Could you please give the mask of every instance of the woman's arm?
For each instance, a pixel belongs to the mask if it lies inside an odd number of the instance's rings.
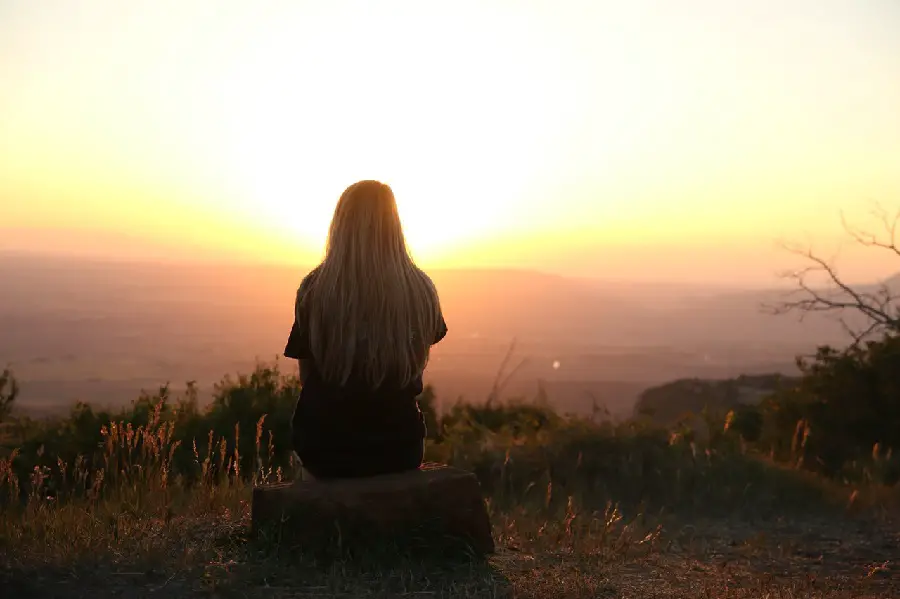
[[[312,365],[311,361],[307,358],[298,359],[299,369],[299,375],[301,386],[305,385],[306,381],[307,381],[311,371]]]
[[[298,290],[294,307],[294,319],[283,354],[287,358],[298,360],[301,386],[308,378],[312,368],[311,355],[308,332],[308,322],[305,309],[301,302],[300,290]]]

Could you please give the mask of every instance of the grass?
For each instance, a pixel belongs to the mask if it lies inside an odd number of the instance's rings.
[[[895,521],[897,489],[846,487],[770,461],[733,444],[704,448],[640,428],[555,418],[530,431],[486,430],[462,419],[427,449],[428,457],[476,471],[485,491],[498,551],[488,559],[440,558],[387,547],[355,554],[352,547],[329,559],[306,549],[250,540],[250,496],[254,485],[292,479],[295,465],[278,459],[262,419],[257,420],[252,472],[240,452],[240,425],[231,439],[211,432],[199,441],[182,439],[160,404],[141,427],[118,421],[104,426],[98,451],[68,461],[44,455],[37,462],[15,452],[0,461],[0,581],[9,597],[684,597],[900,597],[900,538]],[[498,419],[515,419],[512,410]],[[25,473],[21,465],[36,463]]]

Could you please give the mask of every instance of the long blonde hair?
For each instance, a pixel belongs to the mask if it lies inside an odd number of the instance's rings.
[[[374,389],[389,379],[405,386],[421,375],[428,361],[429,351],[442,320],[438,295],[430,278],[415,265],[407,249],[394,195],[390,187],[378,181],[367,180],[354,183],[344,191],[337,204],[329,230],[324,260],[305,280],[297,295],[298,320],[301,306],[304,317],[308,319],[310,349],[319,373],[328,381],[344,385],[354,373]]]

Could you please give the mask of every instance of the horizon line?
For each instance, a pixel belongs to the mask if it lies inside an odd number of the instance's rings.
[[[232,256],[224,258],[187,257],[183,258],[124,255],[74,254],[49,250],[0,248],[0,259],[33,259],[54,260],[95,264],[149,266],[218,267],[253,267],[273,269],[285,269],[296,268],[302,272],[309,272],[315,266],[247,257]],[[429,267],[426,272],[472,272],[495,273],[499,272],[531,274],[592,283],[622,284],[628,285],[682,287],[691,289],[712,288],[723,291],[752,291],[779,290],[778,285],[757,283],[742,285],[732,282],[705,281],[701,282],[666,279],[630,279],[619,276],[569,275],[538,268],[511,266],[474,266]],[[876,285],[900,276],[899,272],[882,280],[871,281],[856,281],[847,284],[855,286],[867,286]]]

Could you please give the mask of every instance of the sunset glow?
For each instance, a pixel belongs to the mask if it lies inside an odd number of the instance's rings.
[[[15,0],[0,5],[0,183],[2,249],[219,256],[307,263],[319,256],[335,201],[343,188],[357,179],[378,178],[394,187],[410,245],[423,264],[442,266],[522,266],[600,276],[767,280],[778,267],[772,245],[783,238],[834,244],[840,229],[839,210],[859,216],[873,199],[893,208],[900,202],[900,9],[894,0],[859,2],[603,2],[597,1],[337,2],[39,2]],[[859,260],[860,275],[882,273],[890,264]]]

